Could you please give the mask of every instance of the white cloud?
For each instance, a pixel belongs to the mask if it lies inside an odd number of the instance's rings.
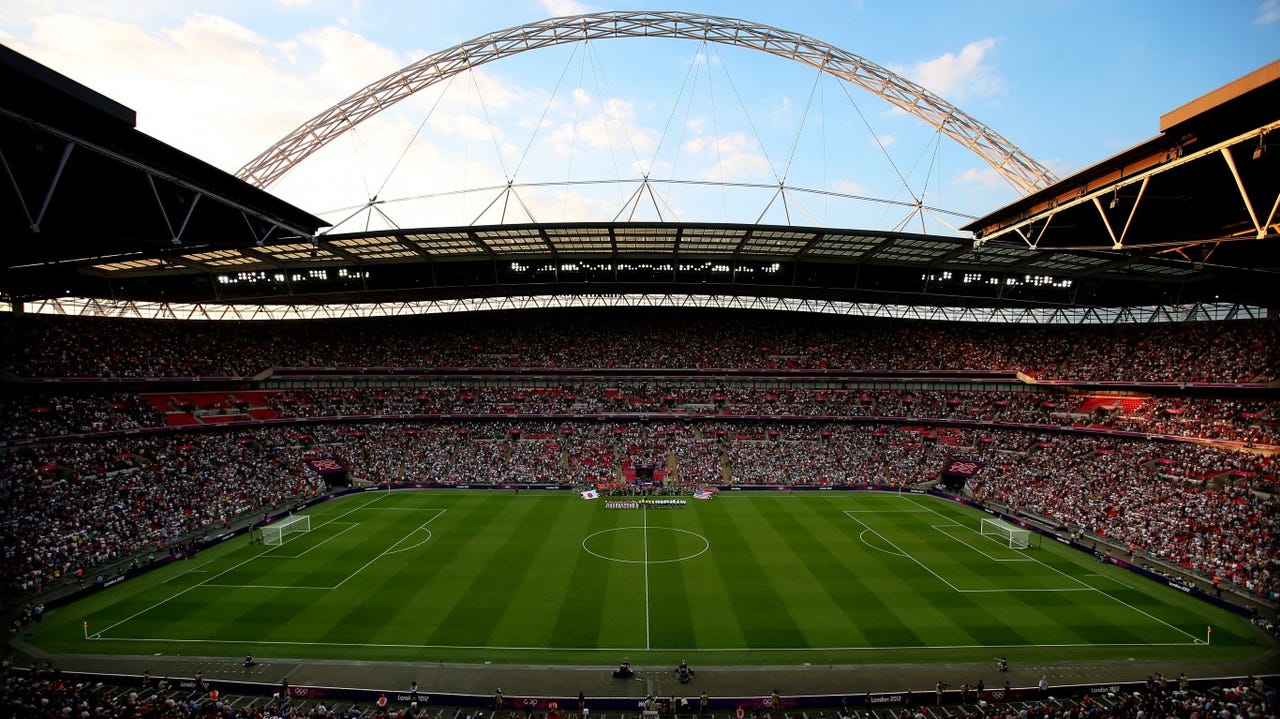
[[[1258,12],[1254,22],[1255,25],[1262,25],[1274,23],[1280,21],[1280,0],[1263,0],[1258,9]]]
[[[540,0],[541,5],[552,16],[567,16],[585,14],[593,10],[587,5],[576,0]]]
[[[864,195],[867,189],[862,185],[854,181],[848,180],[836,180],[831,183],[832,190],[843,194],[852,195]]]
[[[772,176],[769,164],[764,156],[756,152],[759,146],[744,133],[734,133],[729,135],[715,139],[713,143],[715,151],[711,154],[718,159],[715,164],[702,171],[701,175],[704,179],[716,181],[725,180],[739,181],[744,180],[767,178]]]
[[[317,54],[320,62],[319,67],[309,74],[310,80],[324,87],[345,88],[341,95],[327,97],[343,97],[396,70],[407,64],[407,59],[390,50],[346,29],[330,26],[302,34],[297,40],[303,47]]]
[[[890,66],[894,71],[911,79],[938,95],[951,101],[958,101],[970,97],[985,97],[997,94],[1003,90],[1004,82],[988,61],[988,56],[995,47],[997,41],[993,38],[987,38],[966,44],[958,54],[950,52],[929,60],[922,61],[910,67]]]
[[[991,167],[971,168],[962,172],[953,180],[953,184],[983,189],[1003,188],[1007,186],[1005,179]]]
[[[776,104],[770,113],[771,121],[775,124],[783,125],[789,122],[792,114],[793,106],[791,98],[784,95]]]
[[[686,151],[696,155],[701,153],[707,148],[708,144],[707,138],[699,136],[686,141],[683,146]]]

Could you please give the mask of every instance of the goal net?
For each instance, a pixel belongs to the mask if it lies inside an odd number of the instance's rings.
[[[984,536],[988,536],[1013,549],[1024,549],[1029,546],[1030,530],[1017,527],[997,519],[981,518],[980,532]]]
[[[305,533],[310,531],[310,518],[306,515],[299,515],[285,518],[275,523],[261,527],[263,543],[267,545],[281,545],[286,535],[294,533]]]

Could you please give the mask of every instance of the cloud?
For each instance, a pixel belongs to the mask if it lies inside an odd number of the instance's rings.
[[[831,183],[831,189],[836,192],[848,195],[865,195],[866,189],[862,184],[849,180],[836,180]]]
[[[744,133],[735,133],[714,139],[714,153],[709,153],[717,157],[717,162],[700,173],[703,179],[716,181],[725,180],[739,181],[772,177],[771,168],[766,158],[757,152],[758,144]]]
[[[592,12],[592,8],[589,6],[576,0],[540,0],[540,3],[547,12],[552,16],[558,17],[585,14]]]
[[[708,146],[708,139],[704,137],[699,136],[686,141],[683,146],[686,151],[695,154],[701,154]]]
[[[997,41],[993,38],[986,38],[965,45],[958,54],[948,52],[936,58],[919,62],[910,67],[890,66],[894,71],[911,79],[938,95],[953,102],[971,97],[988,97],[1003,91],[1004,82],[988,61],[988,56],[995,47]]]
[[[792,116],[793,104],[791,98],[784,95],[777,101],[770,114],[770,119],[774,124],[783,125],[789,122]]]
[[[953,184],[979,189],[985,189],[1002,188],[1007,186],[1005,179],[992,168],[987,167],[981,168],[971,168],[962,172],[953,180]]]
[[[1254,22],[1255,25],[1264,25],[1274,23],[1280,21],[1280,0],[1263,0],[1258,9],[1258,13]]]

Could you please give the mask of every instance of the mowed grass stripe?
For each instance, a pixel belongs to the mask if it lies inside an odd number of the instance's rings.
[[[647,620],[644,584],[645,571],[643,564],[599,559],[610,575],[598,610],[601,614],[599,640],[600,647],[645,649],[647,645]],[[598,536],[591,544],[593,551],[604,557],[639,561],[643,559],[642,528],[643,518],[638,510],[601,510],[613,516],[616,530]]]
[[[689,586],[680,567],[680,558],[693,554],[690,535],[678,530],[683,515],[690,510],[686,509],[644,510],[649,530],[647,534],[649,565],[648,576],[648,596],[650,620],[649,642],[651,647],[681,649],[696,647],[691,603],[698,588]]]
[[[323,637],[323,641],[337,643],[355,641],[371,643],[412,643],[423,635],[425,607],[406,602],[405,588],[412,586],[406,579],[422,561],[424,545],[409,548],[427,538],[427,533],[421,529],[418,516],[386,524],[379,541],[367,554],[363,568],[329,596],[319,597],[313,611],[315,626],[310,632]],[[402,615],[394,624],[386,620],[407,604],[419,610]],[[370,518],[361,524],[376,524]]]
[[[566,645],[554,634],[554,618],[558,616],[568,591],[576,562],[581,554],[580,541],[589,518],[581,501],[572,503],[556,497],[530,495],[520,500],[534,503],[533,513],[542,530],[521,578],[514,577],[507,592],[510,599],[505,612],[493,618],[487,644],[497,645],[512,641],[516,646],[561,647]]]
[[[372,514],[384,523],[405,530],[426,523],[432,535],[421,547],[389,555],[370,565],[366,570],[343,586],[342,594],[334,597],[332,601],[370,607],[368,615],[371,626],[363,636],[353,633],[350,641],[359,643],[377,640],[391,644],[428,644],[445,611],[456,598],[459,578],[453,573],[466,562],[454,563],[474,537],[475,531],[458,529],[489,522],[494,509],[462,493],[452,496],[398,492],[391,495],[386,506],[380,505]],[[381,583],[378,577],[385,575],[390,583]],[[383,564],[393,558],[401,558],[398,562]],[[397,511],[409,509],[438,511]],[[367,579],[364,572],[374,572]],[[416,540],[401,545],[415,544]]]
[[[1147,596],[1133,591],[1132,601],[1117,601],[1124,590],[1103,592],[1095,591],[1058,592],[1008,592],[1008,601],[1022,606],[1009,608],[1011,616],[1026,618],[1026,612],[1034,611],[1048,634],[1059,638],[1058,642],[1044,641],[1040,643],[1136,644],[1191,640],[1139,610],[1141,602],[1161,605]],[[991,576],[1000,578],[999,587],[1022,588],[1033,579],[1032,586],[1077,590],[1094,588],[1079,578],[1080,565],[1036,548],[1016,552],[1029,561],[1013,563],[991,563]],[[947,517],[965,526],[979,520],[963,515],[967,510],[957,504],[934,498],[906,496],[903,501],[928,510],[940,519]],[[1038,537],[1032,536],[1033,547],[1044,547]]]
[[[860,628],[864,620],[866,589],[851,579],[859,570],[858,562],[853,560],[860,553],[847,533],[849,522],[838,507],[828,502],[817,503],[777,502],[773,512],[773,521],[780,531],[780,535],[796,556],[805,574],[804,582],[815,589],[809,603],[811,609],[798,619],[804,623],[812,646],[863,646],[868,642]]]
[[[260,654],[368,659],[413,659],[415,653],[373,645],[438,646],[442,660],[540,662],[617,660],[609,652],[625,649],[634,661],[677,661],[687,652],[715,650],[696,662],[771,663],[782,657],[859,662],[921,655],[855,651],[861,647],[978,647],[940,652],[938,658],[989,657],[980,647],[1006,647],[1020,658],[1055,645],[1075,646],[1072,658],[1124,643],[1141,656],[1241,653],[1253,639],[1248,626],[1216,609],[1046,541],[1044,547],[1014,554],[992,542],[987,554],[1041,560],[997,563],[934,528],[954,522],[976,542],[990,542],[972,531],[982,515],[955,503],[926,497],[855,492],[729,494],[677,510],[619,511],[563,493],[403,492],[319,504],[312,512],[312,533],[279,551],[308,554],[288,559],[253,558],[262,548],[238,539],[53,612],[33,632],[32,643],[58,652],[180,651],[186,654]],[[337,591],[267,587],[326,575],[345,583]],[[1213,647],[1196,646],[1180,629],[1202,637],[1207,623],[1215,626]],[[233,576],[259,576],[264,586],[217,587]],[[81,617],[107,637],[87,644],[80,634]],[[646,547],[650,556],[647,624],[644,564]],[[154,644],[111,643],[112,637],[159,640]],[[705,536],[711,549],[697,558],[683,558],[701,547]],[[427,536],[417,528],[430,520],[431,540],[409,549]],[[1048,585],[1075,591],[1015,591]],[[994,591],[975,591],[978,578],[990,582]],[[882,539],[865,531],[863,522],[875,527]],[[344,523],[359,524],[337,535]]]
[[[625,565],[592,555],[581,546],[590,536],[599,545],[604,539],[594,539],[594,535],[616,526],[619,513],[599,507],[589,507],[579,513],[578,525],[583,534],[565,583],[569,590],[563,592],[563,598],[552,626],[552,634],[558,646],[573,648],[591,648],[600,646],[603,621],[606,613],[601,611],[600,605],[609,585],[623,580],[615,575],[615,571],[625,569]]]
[[[939,623],[936,609],[945,596],[940,590],[952,591],[909,558],[885,550],[897,551],[895,538],[890,531],[883,536],[868,534],[863,524],[846,516],[851,525],[848,531],[863,548],[847,580],[852,583],[849,591],[858,599],[862,630],[868,645],[874,647],[908,647],[936,645],[945,642],[958,643],[954,622]],[[851,507],[858,508],[863,505],[863,497],[859,494]],[[867,515],[857,514],[858,519],[864,521]],[[890,515],[910,518],[915,515]]]
[[[935,501],[930,498],[899,497],[897,508],[917,510],[853,515],[870,525],[894,547],[910,555],[899,559],[916,567],[901,569],[901,576],[909,578],[908,585],[900,588],[902,600],[895,607],[911,606],[912,626],[934,646],[970,646],[1016,642],[1020,636],[1024,643],[1033,643],[1045,625],[1026,621],[1026,616],[1009,612],[1011,598],[1019,595],[1001,591],[965,593],[963,589],[1000,589],[988,579],[980,581],[982,569],[990,569],[994,573],[1008,564],[993,561],[932,528],[935,524],[949,524],[953,519],[927,510]],[[1005,617],[1028,631],[1013,630]],[[1023,571],[1015,586],[1025,586]],[[955,517],[957,524],[965,526],[967,522]],[[912,541],[920,535],[926,535],[926,540]],[[1021,568],[1031,563],[1016,563]]]
[[[760,510],[761,503],[755,503],[737,498],[728,498],[715,504],[717,509],[722,509],[721,519],[716,528],[717,545],[724,548],[713,553],[720,575],[741,589],[732,606],[750,648],[786,647],[799,648],[808,646],[807,638],[796,622],[791,612],[800,608],[790,603],[779,593],[775,578],[779,567],[786,563],[777,559],[779,553],[776,538],[763,530],[766,521]]]
[[[682,643],[667,645],[682,649],[711,648],[744,648],[748,646],[741,623],[733,610],[735,604],[749,599],[733,591],[717,567],[715,553],[729,550],[716,535],[714,524],[724,518],[714,501],[694,501],[687,510],[671,516],[682,528],[694,532],[709,544],[705,552],[693,558],[670,565],[670,570],[678,573],[687,593],[683,606],[688,613],[688,636],[674,640]]]
[[[434,644],[465,646],[483,646],[489,643],[493,626],[507,610],[512,602],[522,600],[513,589],[531,568],[532,561],[549,535],[543,513],[535,511],[541,504],[536,500],[525,502],[510,501],[483,505],[491,513],[490,522],[477,522],[469,527],[452,526],[452,531],[471,533],[470,540],[454,564],[460,577],[470,576],[456,585],[456,600],[440,622],[432,638]],[[527,646],[525,631],[519,636],[510,637],[500,646]],[[528,620],[536,622],[537,616],[531,613]],[[466,568],[456,566],[464,561]]]

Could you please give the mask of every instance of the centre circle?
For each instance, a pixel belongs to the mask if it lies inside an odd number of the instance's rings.
[[[703,535],[687,530],[669,527],[657,527],[629,526],[607,529],[588,535],[582,542],[583,549],[590,554],[605,560],[624,563],[647,564],[671,563],[690,560],[706,552],[709,548],[709,542]]]

